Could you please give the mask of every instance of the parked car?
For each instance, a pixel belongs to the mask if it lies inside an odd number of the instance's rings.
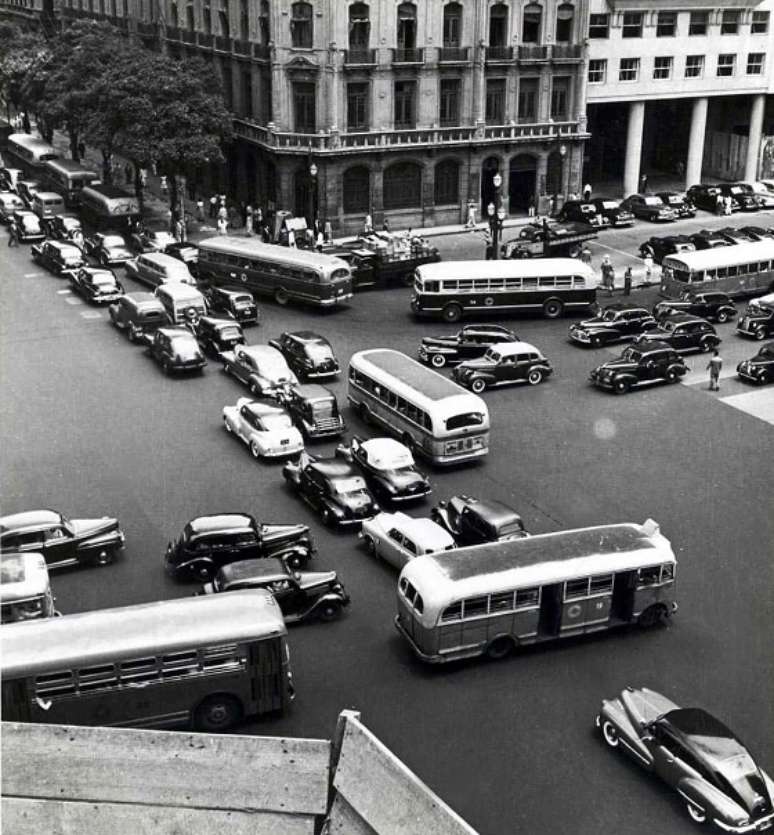
[[[26,210],[14,210],[12,214],[10,222],[14,224],[17,231],[18,239],[22,242],[42,241],[45,237],[45,233],[41,225],[40,219],[33,212]]]
[[[755,356],[740,363],[737,367],[737,372],[740,378],[762,385],[774,382],[774,342],[763,345]]]
[[[488,388],[524,382],[535,385],[540,383],[553,373],[553,368],[550,363],[539,350],[529,343],[517,341],[497,345],[489,348],[483,357],[466,361],[458,365],[453,371],[452,376],[455,381],[479,394]]]
[[[557,216],[560,221],[570,221],[587,224],[592,226],[601,227],[609,225],[609,220],[598,211],[594,203],[589,201],[577,200],[570,200],[565,202]]]
[[[409,561],[419,556],[456,549],[456,544],[450,533],[429,518],[413,518],[401,512],[389,513],[383,512],[364,522],[360,534],[370,554],[381,558],[399,570]]]
[[[34,261],[59,276],[70,270],[76,270],[86,263],[81,250],[73,244],[54,240],[45,240],[38,244],[34,244],[31,248],[31,254]]]
[[[751,336],[761,341],[774,334],[774,292],[750,301],[743,315],[739,317],[736,329],[737,333],[747,336]]]
[[[483,356],[491,346],[518,341],[518,336],[514,331],[497,325],[470,324],[464,327],[455,334],[441,337],[423,337],[417,357],[422,361],[438,368]]]
[[[690,199],[683,193],[671,191],[656,192],[656,196],[660,197],[664,204],[673,210],[676,214],[678,218],[693,218],[696,214],[696,210]]]
[[[633,225],[635,220],[634,214],[621,206],[621,201],[608,197],[594,198],[591,203],[602,218],[607,221],[607,225],[614,227],[623,227]]]
[[[722,194],[718,186],[706,184],[694,184],[687,191],[687,197],[696,207],[713,213],[717,213],[718,204],[717,197]]]
[[[727,294],[713,291],[699,292],[685,290],[681,294],[679,299],[661,301],[657,302],[653,309],[653,316],[660,321],[678,312],[686,313],[708,320],[714,320],[720,323],[724,323],[735,316],[737,311],[733,301]]]
[[[642,344],[649,341],[667,344],[677,352],[682,353],[693,351],[702,351],[707,352],[717,347],[721,340],[712,325],[702,318],[685,313],[676,313],[667,317],[663,317],[656,328],[648,331],[637,337],[636,344]]]
[[[298,384],[297,378],[289,368],[282,354],[273,347],[266,345],[238,346],[232,351],[225,351],[221,355],[224,371],[246,385],[256,397],[274,397],[280,392]]]
[[[111,270],[103,268],[87,267],[81,267],[80,269],[70,272],[70,282],[73,289],[86,300],[96,304],[117,302],[124,293],[124,288]]]
[[[283,476],[292,489],[300,495],[320,516],[324,524],[330,526],[347,526],[356,525],[379,512],[379,506],[355,466],[338,458],[318,458],[304,451],[297,460],[287,462],[283,469]]]
[[[239,324],[232,319],[219,319],[209,316],[200,317],[195,326],[195,333],[204,353],[213,356],[217,356],[226,351],[232,351],[239,345],[245,345],[245,337]]]
[[[763,240],[774,239],[774,229],[757,226],[749,226],[739,227],[744,232],[750,236],[755,240]]]
[[[336,450],[336,455],[357,466],[365,478],[370,489],[380,503],[401,503],[421,499],[433,492],[427,477],[417,470],[411,451],[401,443],[391,438],[382,437],[363,440],[355,436],[349,444],[340,444]]]
[[[42,187],[39,181],[33,180],[18,180],[16,186],[16,192],[23,201],[28,210],[32,210],[33,202],[35,194],[41,191]]]
[[[696,250],[701,250],[729,246],[733,245],[733,242],[716,230],[705,229],[693,234],[689,236]]]
[[[303,439],[299,431],[294,425],[290,416],[283,408],[246,398],[240,398],[234,406],[226,406],[223,410],[223,420],[226,431],[240,438],[249,448],[254,458],[278,458],[299,454],[304,448]]]
[[[219,569],[212,581],[203,585],[201,593],[208,594],[257,588],[269,590],[277,601],[286,623],[291,624],[318,619],[325,622],[334,620],[341,616],[350,599],[334,571],[299,572],[288,567],[280,558],[243,560],[228,564]]]
[[[125,537],[117,519],[110,517],[80,519],[71,519],[56,511],[46,509],[22,512],[0,517],[0,549],[4,552],[37,552],[42,554],[49,569],[85,564],[104,565],[111,563],[124,547]]]
[[[0,222],[6,223],[10,223],[13,217],[14,211],[24,210],[25,204],[19,196],[11,192],[4,191],[0,193]]]
[[[621,206],[624,209],[633,213],[635,217],[645,219],[652,222],[673,221],[677,219],[678,215],[674,209],[666,205],[658,195],[648,193],[646,194],[634,194],[622,201]]]
[[[16,193],[16,186],[19,180],[23,179],[23,170],[16,168],[0,167],[0,190],[10,192]]]
[[[207,361],[194,335],[187,329],[180,327],[163,327],[157,329],[151,334],[144,334],[150,355],[161,367],[165,374],[171,374],[177,371],[184,372],[201,372],[206,365]]]
[[[42,219],[41,223],[46,236],[57,240],[72,241],[73,235],[79,232],[82,234],[82,223],[78,216],[71,214],[62,214],[51,217]]]
[[[251,515],[239,512],[230,512],[196,517],[186,524],[179,537],[168,543],[164,559],[167,571],[175,578],[209,581],[222,566],[244,560],[272,558],[280,559],[294,569],[304,567],[315,554],[316,549],[308,526],[302,524],[260,523]]]
[[[132,233],[130,237],[130,246],[134,252],[142,253],[155,252],[164,253],[167,247],[177,242],[174,236],[169,232],[165,230],[143,230]]]
[[[305,331],[285,332],[277,339],[270,340],[268,344],[277,349],[284,357],[289,366],[299,379],[315,380],[333,378],[340,373],[339,363],[328,340],[313,331]]]
[[[167,322],[165,309],[159,300],[151,294],[146,292],[132,292],[124,295],[108,308],[108,313],[112,323],[120,330],[125,331],[130,342],[140,341],[144,335],[149,335]]]
[[[745,190],[749,194],[754,195],[757,199],[761,208],[774,208],[774,188],[769,187],[765,182],[759,181],[751,182],[740,182],[736,184]]]
[[[245,290],[234,290],[218,287],[211,287],[204,293],[209,311],[234,320],[241,325],[259,324],[259,312],[253,295]]]
[[[744,229],[732,227],[724,227],[714,231],[728,240],[731,244],[756,242],[756,238],[748,233]]]
[[[732,211],[757,211],[763,207],[763,202],[753,191],[749,185],[740,183],[725,183],[719,185],[720,192],[725,196],[731,196],[733,202],[732,207]]]
[[[127,246],[123,235],[116,233],[96,233],[84,239],[84,249],[87,255],[92,256],[101,266],[123,265],[133,257]]]
[[[628,346],[621,356],[600,365],[590,373],[590,380],[595,386],[614,391],[619,394],[625,394],[633,388],[662,381],[675,383],[689,371],[682,357],[665,342],[648,342],[641,345],[636,344]]]
[[[185,263],[192,275],[196,277],[198,273],[198,266],[199,250],[197,244],[187,241],[175,241],[166,246],[163,252]]]
[[[306,439],[314,440],[322,438],[339,437],[347,428],[339,409],[334,393],[320,384],[309,383],[282,390],[277,395],[277,400],[287,411]]]
[[[657,321],[646,308],[635,304],[620,303],[608,305],[593,318],[572,324],[569,329],[569,336],[572,341],[595,348],[621,341],[635,338],[645,332],[657,327]]]
[[[639,246],[639,251],[640,257],[644,258],[650,255],[656,264],[661,264],[664,257],[673,254],[694,251],[696,248],[691,238],[685,235],[671,235],[669,236],[653,236]]]
[[[625,753],[646,770],[657,775],[678,792],[686,806],[689,817],[697,824],[710,822],[725,832],[752,833],[770,829],[774,823],[774,780],[759,767],[743,743],[720,721],[701,708],[682,708],[666,697],[650,689],[628,687],[616,698],[604,701],[595,722],[608,746]]]
[[[499,501],[488,499],[483,500],[463,494],[441,502],[431,510],[431,519],[450,533],[454,538],[458,545],[471,545],[515,539],[527,536],[521,517],[516,511]]]

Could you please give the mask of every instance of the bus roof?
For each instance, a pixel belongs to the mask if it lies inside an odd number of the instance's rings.
[[[753,242],[739,243],[733,246],[686,252],[665,256],[664,265],[680,265],[686,270],[694,272],[725,267],[730,265],[750,263],[774,258],[774,240],[769,239]]]
[[[82,163],[67,159],[46,160],[45,166],[57,171],[64,172],[70,174],[77,174],[81,175],[85,178],[91,178],[96,179],[99,175],[92,169],[84,167]]]
[[[416,270],[417,275],[426,280],[445,280],[484,278],[531,277],[548,277],[558,275],[574,275],[597,281],[592,267],[574,258],[548,258],[546,259],[504,259],[484,261],[446,261],[420,265]]]
[[[160,653],[165,654],[196,646],[223,644],[287,634],[283,617],[271,594],[262,590],[246,590],[222,595],[198,596],[83,613],[6,625],[0,629],[0,671],[4,678],[32,675],[75,666],[82,667]]]
[[[263,243],[262,241],[254,239],[227,235],[207,238],[197,242],[201,252],[210,251],[239,256],[252,257],[259,256],[264,259],[313,267],[343,268],[349,270],[349,265],[340,258],[313,251]]]
[[[19,146],[28,148],[49,149],[55,151],[52,145],[46,141],[41,137],[25,133],[15,133],[8,136],[7,142],[19,145]]]
[[[88,192],[92,192],[107,199],[127,199],[136,201],[136,196],[111,184],[98,183],[87,186],[82,190],[82,195]]]
[[[45,594],[49,587],[49,578],[44,558],[40,553],[28,552],[26,553],[8,553],[0,556],[0,602],[5,603],[27,599]]]
[[[406,565],[401,575],[414,585],[422,595],[426,606],[443,606],[457,599],[490,593],[495,591],[560,582],[573,577],[632,570],[642,566],[676,561],[669,542],[660,532],[658,525],[651,519],[642,524],[627,523],[576,529],[469,547],[416,558]]]

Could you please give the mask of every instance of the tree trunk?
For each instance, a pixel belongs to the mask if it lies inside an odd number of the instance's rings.
[[[78,129],[68,129],[71,159],[77,162],[80,162],[80,156],[78,150],[78,140],[79,138]]]
[[[177,217],[179,213],[178,198],[178,183],[177,176],[173,174],[168,174],[167,177],[169,192],[170,207],[173,217]]]
[[[131,160],[134,171],[134,182],[135,194],[137,198],[141,216],[144,212],[144,191],[140,165],[137,160]]]

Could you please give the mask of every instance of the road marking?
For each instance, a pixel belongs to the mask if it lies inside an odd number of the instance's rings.
[[[752,391],[720,398],[717,399],[723,403],[764,421],[774,426],[774,391],[769,387],[763,387]]]
[[[24,274],[24,278],[31,278],[38,277],[43,275],[43,273],[39,272],[34,272],[36,273],[32,273]]]
[[[82,300],[78,298],[71,296],[69,296],[64,299],[66,303],[70,304],[71,305],[79,305],[83,304]]]
[[[72,290],[69,288],[64,288],[66,289],[62,289],[55,291],[60,295],[66,295],[71,294]]]
[[[609,250],[617,253],[623,255],[628,258],[637,261],[642,261],[642,259],[637,256],[632,255],[632,253],[623,251],[614,247],[602,243],[598,241],[592,241],[595,245]]]
[[[85,319],[100,319],[103,317],[100,311],[85,311],[80,313],[80,316]]]

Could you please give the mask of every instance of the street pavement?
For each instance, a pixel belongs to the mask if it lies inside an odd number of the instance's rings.
[[[342,621],[291,628],[290,646],[298,699],[285,717],[246,724],[246,733],[328,737],[340,709],[356,708],[376,734],[483,835],[506,833],[689,833],[695,831],[677,795],[604,746],[592,727],[600,702],[630,684],[658,689],[679,703],[701,705],[728,721],[770,772],[774,770],[774,652],[772,648],[774,537],[772,404],[774,388],[754,389],[732,378],[736,360],[756,353],[758,344],[735,336],[733,323],[718,326],[725,365],[719,393],[706,391],[705,354],[686,358],[693,371],[683,385],[652,387],[620,398],[588,386],[588,371],[618,350],[587,351],[567,342],[568,319],[554,321],[525,317],[499,320],[539,347],[557,368],[543,386],[500,389],[484,394],[492,414],[491,453],[481,465],[429,471],[434,490],[430,501],[409,511],[424,516],[436,501],[463,492],[500,499],[518,510],[532,533],[653,517],[677,554],[679,612],[668,627],[645,633],[634,629],[528,649],[500,663],[478,661],[431,668],[416,660],[394,630],[396,572],[368,556],[353,533],[329,532],[283,484],[280,464],[257,463],[222,427],[221,409],[247,392],[211,362],[202,376],[167,378],[146,354],[110,326],[105,309],[91,308],[67,291],[67,283],[35,267],[25,246],[9,250],[0,238],[0,399],[5,471],[0,497],[3,513],[48,506],[76,516],[117,514],[128,536],[125,557],[112,566],[53,574],[57,608],[66,613],[190,595],[196,586],[174,583],[162,569],[164,547],[193,515],[228,510],[246,510],[265,521],[308,521],[318,542],[320,567],[335,568],[353,600]],[[440,323],[415,321],[409,313],[407,288],[358,293],[347,309],[326,313],[262,302],[262,326],[247,332],[249,342],[264,343],[284,330],[308,328],[328,336],[344,366],[354,350],[388,345],[414,356],[421,336],[455,330]],[[604,251],[615,252],[616,264],[637,263],[634,245],[661,230],[640,222],[633,230],[603,232],[593,251],[596,266]],[[438,238],[443,257],[482,257],[484,244],[473,233]],[[697,229],[727,219],[703,216],[662,230]],[[344,409],[352,433],[367,434],[357,417]],[[651,304],[657,292],[652,287],[630,297]],[[346,380],[332,384],[341,404],[346,403]],[[334,443],[323,443],[313,450],[330,454]]]

